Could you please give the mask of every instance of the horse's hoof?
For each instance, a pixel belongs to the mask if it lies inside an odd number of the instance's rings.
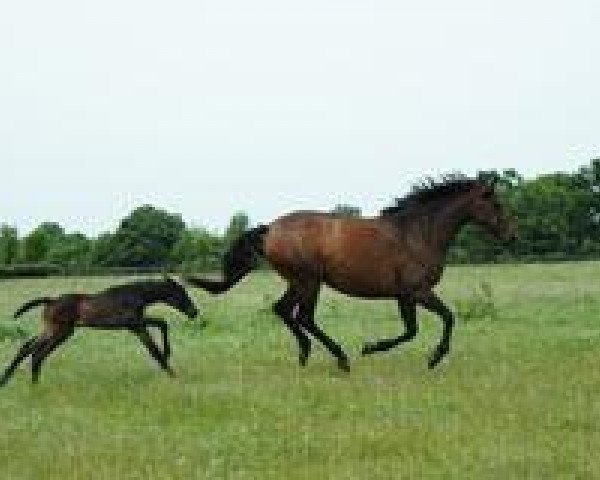
[[[299,365],[303,367],[307,364],[308,358],[309,356],[310,355],[301,353],[299,357]]]

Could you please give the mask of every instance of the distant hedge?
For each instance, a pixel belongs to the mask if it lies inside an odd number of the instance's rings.
[[[0,264],[0,278],[23,278],[34,277],[38,278],[42,277],[57,276],[64,274],[64,269],[58,265],[42,263],[35,264],[20,264],[1,266]]]

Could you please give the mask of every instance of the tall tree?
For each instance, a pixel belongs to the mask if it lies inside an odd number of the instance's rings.
[[[28,235],[24,238],[23,245],[23,257],[26,262],[42,262],[46,260],[46,256],[48,252],[56,243],[60,242],[64,234],[64,230],[58,223],[52,222],[43,222]]]
[[[19,243],[18,232],[16,228],[6,224],[2,224],[0,227],[0,264],[9,265],[17,262],[19,253]]]
[[[361,208],[359,207],[347,204],[338,204],[332,209],[332,213],[343,216],[352,217],[361,217]]]
[[[202,228],[193,228],[185,230],[178,242],[175,244],[171,253],[171,258],[176,264],[192,266],[192,265],[204,268],[217,264],[220,253],[223,247],[223,241],[221,237]]]
[[[248,229],[250,222],[249,217],[246,212],[240,211],[234,214],[231,218],[228,226],[225,232],[225,241],[226,245],[229,245],[236,239],[245,231]]]
[[[55,242],[46,255],[46,260],[50,263],[67,267],[80,267],[89,265],[91,261],[92,241],[81,233],[65,234],[59,242]]]
[[[150,205],[144,205],[136,209],[121,221],[116,233],[110,237],[109,246],[110,251],[106,253],[104,260],[105,264],[113,266],[128,266],[137,267],[162,265],[169,261],[172,248],[179,240],[185,229],[185,224],[179,214],[173,214]]]

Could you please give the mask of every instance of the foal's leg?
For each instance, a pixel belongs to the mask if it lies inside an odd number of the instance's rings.
[[[18,366],[25,358],[31,354],[36,343],[38,339],[37,337],[32,337],[23,344],[20,348],[17,354],[11,363],[6,369],[4,373],[0,379],[0,386],[5,385],[12,375]]]
[[[311,341],[293,317],[294,311],[297,307],[296,306],[295,295],[292,289],[288,287],[284,294],[273,306],[273,310],[282,320],[292,333],[296,339],[300,350],[299,357],[299,363],[303,366],[305,365],[310,354],[311,348]]]
[[[152,338],[146,327],[148,321],[144,318],[130,317],[122,317],[124,318],[108,319],[87,320],[85,325],[92,328],[105,329],[127,329],[135,333],[154,359],[158,362],[162,369],[166,371],[172,376],[174,376],[174,372],[168,364],[167,358],[161,351]]]
[[[33,353],[31,366],[32,376],[32,383],[38,383],[42,363],[57,347],[71,336],[74,330],[71,325],[65,325],[56,330],[52,335],[44,338],[44,340]]]
[[[454,321],[454,316],[448,307],[431,291],[426,297],[420,299],[419,303],[428,310],[439,315],[443,322],[443,333],[440,342],[436,348],[432,353],[429,362],[429,368],[434,368],[440,361],[450,350],[450,343]]]
[[[362,352],[363,355],[386,351],[404,342],[412,340],[416,336],[418,329],[416,311],[416,302],[410,299],[398,297],[398,302],[400,313],[405,326],[405,332],[401,335],[395,338],[383,339],[373,343],[365,343]]]
[[[175,376],[174,372],[168,363],[167,357],[161,352],[159,346],[153,341],[152,337],[148,331],[145,327],[136,327],[131,329],[138,337],[142,343],[147,349],[151,355],[157,362],[161,367],[164,370],[171,376]]]
[[[168,337],[168,323],[162,319],[158,319],[154,318],[144,317],[143,320],[146,326],[151,326],[159,328],[161,330],[163,342],[163,355],[168,359],[171,354],[171,349]]]
[[[320,283],[316,282],[307,282],[298,286],[299,298],[299,306],[296,318],[297,322],[316,339],[320,341],[338,361],[338,367],[345,371],[349,371],[350,367],[348,358],[340,346],[317,326],[314,320],[314,314],[320,288]]]

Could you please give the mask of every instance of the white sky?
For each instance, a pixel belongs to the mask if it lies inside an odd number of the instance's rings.
[[[5,0],[0,5],[0,220],[17,225],[24,233],[43,220],[57,220],[69,229],[94,234],[110,229],[134,207],[147,202],[181,213],[188,223],[222,229],[235,209],[247,210],[254,221],[267,221],[291,209],[327,209],[339,202],[357,204],[370,215],[424,175],[462,169],[514,167],[527,175],[559,169],[574,169],[600,153],[600,1],[448,0],[197,0],[193,1],[75,0]]]

